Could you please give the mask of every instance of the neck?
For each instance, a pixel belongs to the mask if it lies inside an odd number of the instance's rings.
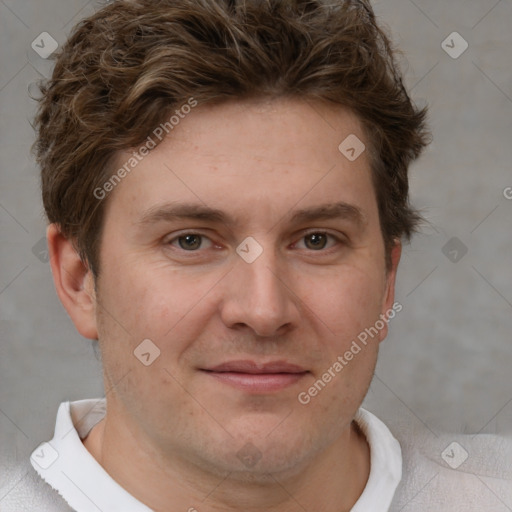
[[[291,475],[269,474],[265,480],[251,481],[250,474],[235,478],[232,474],[221,475],[206,471],[177,456],[169,460],[163,459],[160,451],[143,439],[138,431],[136,435],[123,423],[110,421],[108,415],[95,426],[83,442],[85,447],[113,479],[137,499],[157,512],[195,511],[200,512],[232,512],[243,510],[254,512],[302,512],[306,510],[321,510],[325,512],[337,512],[350,511],[362,493],[367,482],[370,470],[370,449],[364,436],[353,421],[336,441],[308,463],[307,467]]]

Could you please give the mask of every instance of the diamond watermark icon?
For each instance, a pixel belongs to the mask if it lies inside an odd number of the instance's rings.
[[[246,467],[251,468],[255,466],[259,461],[262,457],[262,454],[254,444],[250,442],[248,442],[237,452],[237,456],[239,459]]]
[[[468,458],[469,454],[459,443],[454,441],[444,449],[441,455],[443,459],[452,469],[456,469]]]
[[[43,236],[32,248],[32,252],[41,262],[46,263],[49,261],[49,253],[47,245],[46,236]]]
[[[252,237],[246,237],[239,245],[236,250],[237,254],[248,263],[252,263],[262,254],[263,250],[262,246]]]
[[[149,339],[145,339],[134,349],[134,355],[146,366],[150,365],[159,357],[161,352],[159,348]]]
[[[34,51],[42,58],[45,59],[49,58],[54,51],[58,48],[58,44],[56,40],[47,32],[42,32],[32,41],[31,46]]]
[[[43,469],[47,469],[58,459],[59,455],[57,451],[47,442],[43,443],[32,452],[31,456],[31,460],[36,464]]]
[[[442,49],[453,59],[458,59],[467,49],[469,45],[467,41],[457,32],[452,32],[441,44]]]
[[[452,237],[442,248],[442,253],[453,263],[457,263],[465,256],[468,251],[467,247],[460,239],[456,237]]]
[[[339,151],[351,162],[355,161],[365,150],[365,145],[355,134],[351,134],[343,140],[338,147]]]

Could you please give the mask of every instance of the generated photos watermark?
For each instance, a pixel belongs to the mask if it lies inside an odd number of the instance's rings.
[[[374,338],[378,333],[384,329],[388,322],[396,316],[403,308],[401,303],[395,302],[392,307],[385,314],[381,314],[373,326],[366,328],[358,334],[357,339],[353,340],[349,348],[343,355],[339,355],[330,367],[322,374],[321,378],[317,380],[305,391],[300,392],[297,397],[299,402],[303,405],[309,404],[313,398],[317,396],[326,386],[330,382],[357,356],[367,344],[369,340]]]
[[[97,200],[103,200],[137,165],[141,161],[149,154],[150,150],[155,148],[157,144],[156,138],[159,142],[175,128],[186,115],[190,113],[193,107],[197,106],[198,102],[192,96],[188,101],[179,108],[175,110],[174,114],[165,122],[156,127],[137,151],[132,153],[133,156],[129,158],[127,162],[114,173],[102,186],[94,189],[93,194]]]

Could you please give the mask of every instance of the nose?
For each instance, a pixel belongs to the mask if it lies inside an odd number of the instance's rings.
[[[300,301],[293,289],[293,285],[290,281],[290,273],[283,270],[283,262],[278,262],[270,250],[263,252],[254,262],[248,263],[241,258],[235,263],[235,267],[226,277],[223,283],[223,298],[221,308],[221,318],[228,328],[241,330],[250,328],[256,336],[267,337],[280,336],[297,326],[300,318]]]

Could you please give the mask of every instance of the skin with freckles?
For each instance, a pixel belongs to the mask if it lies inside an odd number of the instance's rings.
[[[296,397],[316,382],[366,327],[372,326],[393,305],[395,274],[400,255],[399,242],[392,251],[392,268],[386,271],[384,247],[367,152],[351,163],[337,148],[350,133],[366,142],[359,120],[347,108],[314,101],[275,99],[230,102],[214,106],[198,106],[115,187],[108,199],[100,255],[100,274],[97,283],[55,226],[47,228],[53,273],[60,298],[82,336],[100,339],[108,413],[83,442],[88,450],[117,482],[153,510],[175,512],[195,507],[199,512],[246,510],[284,512],[311,510],[334,512],[350,510],[364,489],[370,470],[369,446],[352,421],[371,383],[380,341],[388,334],[385,327],[305,406]],[[216,365],[239,360],[262,364],[276,361],[300,366],[301,372],[289,382],[251,381],[242,375],[243,386],[229,382],[210,370]],[[133,353],[145,338],[157,346],[161,354],[147,367]],[[262,253],[250,264],[236,250],[247,237],[252,237],[249,253],[261,247]],[[132,152],[119,153],[113,169],[121,167]]]

